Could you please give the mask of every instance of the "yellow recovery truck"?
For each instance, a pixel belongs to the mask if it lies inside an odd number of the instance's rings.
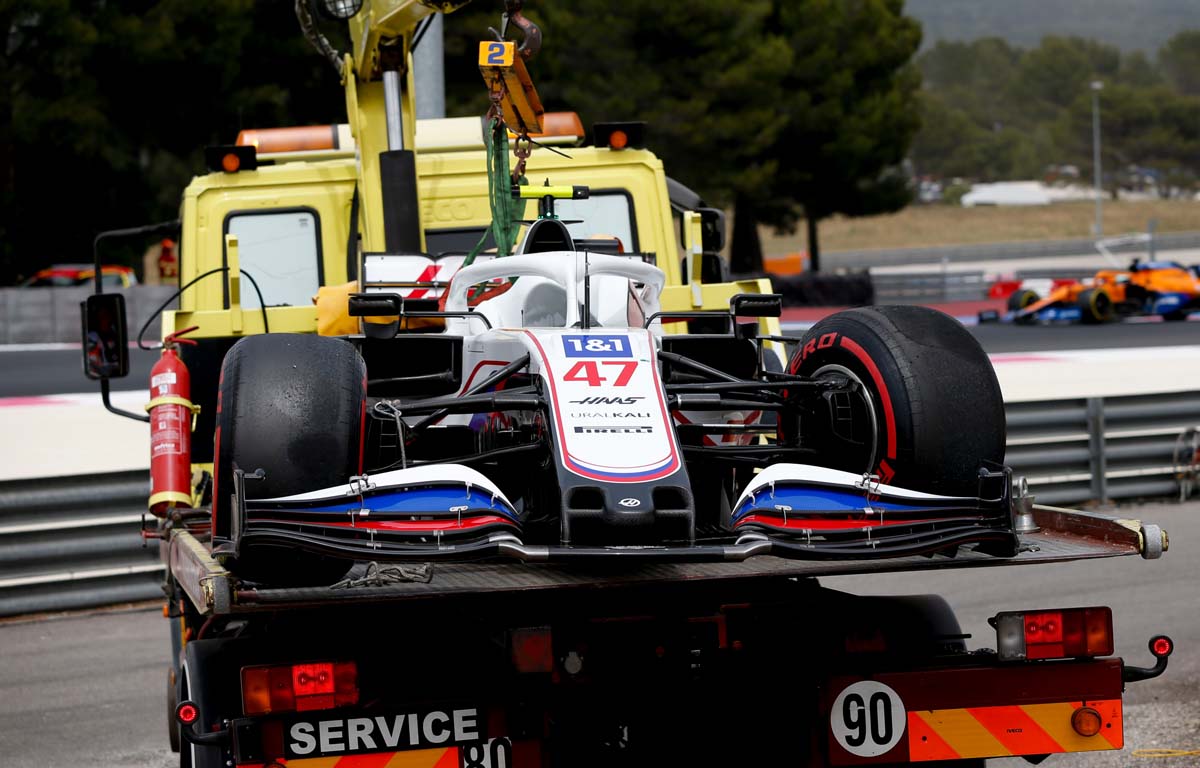
[[[597,125],[589,148],[577,116],[543,114],[525,64],[542,39],[517,0],[508,0],[501,30],[480,45],[478,65],[493,102],[487,119],[415,121],[410,53],[419,23],[457,0],[318,0],[296,4],[303,31],[342,73],[346,125],[250,131],[206,153],[212,171],[187,187],[181,208],[179,310],[162,312],[162,357],[152,373],[147,415],[123,413],[108,403],[108,380],[129,370],[122,296],[98,291],[83,305],[84,363],[110,410],[150,422],[153,525],[144,534],[160,541],[173,649],[168,684],[169,737],[183,767],[546,766],[755,763],[978,766],[985,757],[1121,749],[1123,685],[1162,674],[1173,645],[1164,635],[1150,640],[1155,666],[1141,669],[1114,657],[1110,609],[1020,604],[996,613],[996,650],[973,651],[941,598],[860,598],[820,587],[820,575],[1038,563],[1139,554],[1151,560],[1166,550],[1166,534],[1153,524],[1038,506],[1004,466],[1004,412],[993,370],[978,344],[953,320],[923,308],[869,308],[840,313],[793,340],[779,334],[780,301],[765,281],[722,280],[723,216],[667,177],[634,122]],[[349,23],[351,50],[338,55],[320,33],[313,13]],[[152,227],[101,234],[96,249],[108,238],[161,231]]]

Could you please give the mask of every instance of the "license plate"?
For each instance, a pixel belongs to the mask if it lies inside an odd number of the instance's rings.
[[[873,679],[840,678],[831,680],[823,703],[829,718],[828,745],[832,765],[940,761],[1122,749],[1123,743],[1120,660],[938,670],[877,675]],[[1086,720],[1099,729],[1086,736],[1075,725]]]

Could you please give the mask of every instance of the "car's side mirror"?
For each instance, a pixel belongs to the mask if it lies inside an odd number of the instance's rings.
[[[90,294],[81,306],[83,365],[85,374],[89,379],[100,380],[123,377],[128,374],[129,364],[124,296],[118,293]]]
[[[782,294],[738,294],[730,298],[730,314],[736,317],[778,318],[782,316]]]

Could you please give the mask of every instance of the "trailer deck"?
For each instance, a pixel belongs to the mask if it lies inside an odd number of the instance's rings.
[[[1166,532],[1152,524],[1095,513],[1033,505],[1034,520],[1041,530],[1021,535],[1021,550],[1016,557],[1003,558],[962,548],[952,557],[943,555],[905,557],[882,560],[798,560],[764,556],[728,563],[618,563],[588,567],[507,562],[440,563],[428,566],[427,581],[416,579],[384,584],[335,587],[267,588],[241,583],[212,557],[207,547],[188,532],[173,533],[170,545],[171,572],[201,614],[216,615],[375,602],[420,601],[485,593],[490,596],[610,590],[641,585],[716,582],[780,581],[852,574],[1041,564],[1134,555],[1154,560],[1169,546]]]

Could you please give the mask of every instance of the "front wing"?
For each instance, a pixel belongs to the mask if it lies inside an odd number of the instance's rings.
[[[396,470],[369,478],[356,477],[343,486],[275,499],[238,501],[237,547],[296,547],[336,557],[385,561],[469,560],[487,558],[544,561],[631,559],[663,561],[740,561],[760,554],[799,559],[875,559],[916,555],[949,554],[966,545],[997,556],[1015,556],[1018,545],[1012,522],[1011,478],[1007,470],[982,473],[980,497],[953,497],[913,492],[843,472],[801,464],[775,464],[757,476],[738,500],[727,532],[717,536],[652,544],[595,546],[525,542],[522,518],[516,506],[481,473],[463,465],[443,464]]]

